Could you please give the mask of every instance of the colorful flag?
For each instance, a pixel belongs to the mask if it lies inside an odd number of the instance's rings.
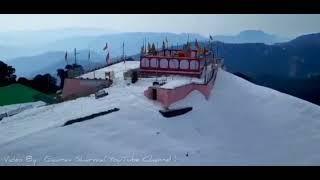
[[[104,52],[108,47],[108,43],[106,43],[105,47],[103,48]]]

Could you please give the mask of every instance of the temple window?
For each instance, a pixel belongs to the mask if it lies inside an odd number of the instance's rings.
[[[160,62],[160,68],[168,68],[168,60],[166,59],[161,59]]]
[[[176,59],[171,59],[169,62],[169,67],[173,69],[178,69],[179,67],[179,61]]]
[[[190,69],[193,70],[197,70],[199,66],[199,62],[195,60],[192,60],[190,63]]]
[[[180,64],[180,68],[183,69],[189,69],[189,61],[187,60],[181,60]]]

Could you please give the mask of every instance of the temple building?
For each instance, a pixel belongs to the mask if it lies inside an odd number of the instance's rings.
[[[140,74],[155,75],[159,76],[164,75],[181,75],[195,77],[200,77],[202,73],[206,63],[212,63],[214,60],[213,53],[204,49],[199,49],[195,50],[190,48],[188,50],[178,49],[170,49],[166,48],[168,49],[163,49],[159,51],[154,51],[150,53],[141,53],[140,62]]]

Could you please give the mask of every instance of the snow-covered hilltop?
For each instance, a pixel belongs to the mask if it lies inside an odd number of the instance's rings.
[[[92,97],[84,97],[58,104],[30,109],[11,117],[5,118],[0,122],[0,165],[135,165],[287,165],[320,164],[320,121],[320,107],[294,97],[263,87],[255,85],[223,70],[219,69],[215,83],[209,100],[205,99],[203,95],[195,90],[184,99],[175,103],[173,107],[189,105],[193,107],[192,111],[186,114],[171,118],[165,118],[158,112],[161,108],[160,104],[145,97],[143,93],[152,82],[140,80],[136,83],[128,86],[121,76],[122,72],[116,74],[117,83],[106,89],[110,94],[100,99]],[[106,110],[119,107],[119,111],[90,120],[62,127],[66,121]],[[122,68],[115,68],[118,64],[108,67],[116,71]],[[126,62],[133,65],[139,62]]]

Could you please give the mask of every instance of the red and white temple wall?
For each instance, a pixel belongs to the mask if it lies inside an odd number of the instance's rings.
[[[189,94],[193,91],[196,90],[198,91],[205,96],[206,99],[208,99],[212,90],[215,80],[217,73],[217,69],[210,81],[206,84],[202,84],[192,83],[177,87],[173,89],[168,89],[162,88],[160,87],[156,88],[156,100],[160,102],[165,108],[169,107],[172,104],[178,101],[183,99]],[[149,87],[145,92],[144,90],[144,95],[150,99],[152,99],[152,97],[153,87]]]

